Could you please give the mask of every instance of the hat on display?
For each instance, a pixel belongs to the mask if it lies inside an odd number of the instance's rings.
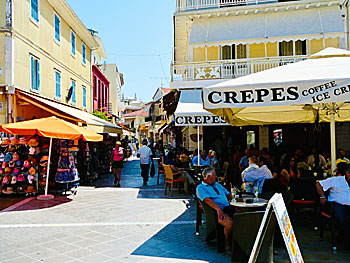
[[[15,161],[19,160],[19,156],[17,152],[14,152],[12,156],[13,161]]]
[[[6,187],[6,189],[4,189],[3,188],[2,193],[7,194],[12,194],[13,192],[13,187]]]
[[[28,172],[29,172],[30,175],[35,175],[36,173],[36,171],[34,167],[31,167]]]
[[[5,161],[8,162],[10,162],[12,159],[12,155],[10,153],[6,153],[5,157]]]
[[[17,168],[21,168],[22,167],[22,163],[19,159],[17,162],[16,160],[16,166]]]
[[[46,174],[47,172],[47,167],[46,166],[42,168],[41,173],[42,174]]]
[[[20,172],[21,171],[17,168],[14,168],[13,173],[14,175],[18,175]]]
[[[10,182],[11,178],[11,177],[6,175],[6,176],[3,177],[2,185],[7,184]]]
[[[27,140],[25,137],[21,137],[19,140],[19,144],[27,144],[28,141]]]
[[[29,155],[34,155],[35,153],[35,148],[31,147],[29,149]]]
[[[15,166],[15,163],[12,159],[9,163],[9,167],[12,168],[16,167]]]
[[[29,174],[27,175],[27,179],[30,185],[31,184],[32,184],[34,177],[34,176]]]
[[[17,182],[17,178],[14,174],[11,178],[11,184],[16,184]]]
[[[4,170],[6,175],[8,175],[12,173],[12,172],[11,168],[7,167],[6,166],[5,170]]]
[[[1,153],[0,156],[0,162],[3,162],[5,160],[5,156],[4,153]]]
[[[28,189],[24,189],[25,192],[30,193],[34,192],[37,190],[34,188],[35,187],[30,185],[26,188]]]
[[[17,181],[19,182],[23,182],[25,179],[24,174],[19,174],[17,177]]]
[[[6,146],[10,144],[10,139],[6,137],[2,139],[2,145]]]
[[[16,150],[15,146],[14,145],[10,145],[8,149],[9,152],[12,152]]]
[[[0,175],[4,175],[4,169],[0,169]]]
[[[27,160],[25,160],[23,166],[25,168],[30,168],[31,166],[30,162]]]
[[[48,162],[48,157],[49,156],[45,155],[41,158],[40,162],[40,166],[47,166]]]
[[[31,138],[28,143],[28,144],[30,147],[34,147],[39,145],[39,141],[38,143],[37,139]]]
[[[31,160],[30,161],[32,166],[36,166],[37,164],[37,159],[35,158],[31,158]]]
[[[6,169],[4,168],[8,167],[8,163],[7,162],[3,162],[2,165],[2,169]]]
[[[13,137],[11,138],[10,139],[10,145],[16,145],[20,142],[19,141],[17,138]]]

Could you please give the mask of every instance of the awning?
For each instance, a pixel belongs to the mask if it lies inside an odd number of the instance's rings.
[[[215,46],[222,45],[222,42],[227,42],[227,44],[243,44],[269,42],[274,42],[283,39],[284,41],[295,40],[316,39],[327,38],[344,37],[344,27],[339,7],[336,6],[322,8],[291,11],[287,11],[264,14],[241,15],[226,17],[219,17],[207,19],[197,19],[193,24],[190,36],[189,43],[196,45],[205,44],[208,46]]]
[[[67,105],[48,99],[20,90],[16,89],[16,93],[19,99],[21,99],[41,108],[51,113],[60,117],[80,122],[87,124],[89,129],[98,133],[107,133],[112,132],[117,133],[121,133],[122,128],[86,112],[72,106]]]
[[[175,126],[196,126],[198,125],[203,126],[228,125],[223,118],[214,115],[203,109],[202,101],[201,96],[201,90],[182,90],[180,96],[179,102],[178,102],[176,110],[174,114],[175,116]]]
[[[160,133],[160,129],[164,127],[166,124],[167,126],[167,122],[166,120],[163,120],[156,122],[156,124],[154,132],[156,133]]]

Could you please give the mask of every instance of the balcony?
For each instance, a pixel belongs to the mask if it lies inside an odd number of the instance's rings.
[[[172,64],[172,82],[179,81],[206,80],[219,79],[232,79],[254,73],[269,69],[288,64],[304,60],[308,58],[308,56],[294,56],[292,57],[266,58],[260,59],[244,59],[215,61],[199,62],[191,62],[184,64]]]
[[[255,5],[269,3],[276,3],[279,1],[277,0],[177,0],[176,7],[176,13],[190,11],[194,11],[206,9],[222,8],[243,5]]]

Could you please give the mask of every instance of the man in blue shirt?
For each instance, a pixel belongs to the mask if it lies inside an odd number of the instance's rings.
[[[210,163],[210,160],[208,156],[207,155],[206,151],[203,150],[200,155],[200,165],[208,165],[209,167]],[[198,155],[193,158],[192,163],[194,165],[198,165]]]
[[[232,195],[220,184],[216,182],[217,178],[216,173],[214,168],[208,167],[203,170],[203,175],[204,181],[197,187],[196,192],[197,196],[200,200],[204,202],[217,211],[218,217],[218,222],[224,226],[224,231],[226,244],[225,249],[228,253],[231,251],[231,240],[233,221],[232,217],[236,209],[228,202],[232,199]]]

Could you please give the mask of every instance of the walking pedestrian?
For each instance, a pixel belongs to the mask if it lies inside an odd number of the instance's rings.
[[[145,137],[142,141],[142,147],[138,150],[137,157],[140,158],[141,175],[143,178],[143,184],[146,185],[147,185],[149,174],[150,165],[152,160],[152,150],[147,146],[147,142],[148,143],[146,138]]]
[[[121,171],[123,167],[123,156],[124,150],[121,146],[121,142],[119,141],[117,141],[115,147],[112,152],[110,159],[110,165],[113,169],[114,179],[114,186],[118,187],[122,186],[120,185],[121,175]],[[118,171],[118,177],[117,174],[117,169]]]

